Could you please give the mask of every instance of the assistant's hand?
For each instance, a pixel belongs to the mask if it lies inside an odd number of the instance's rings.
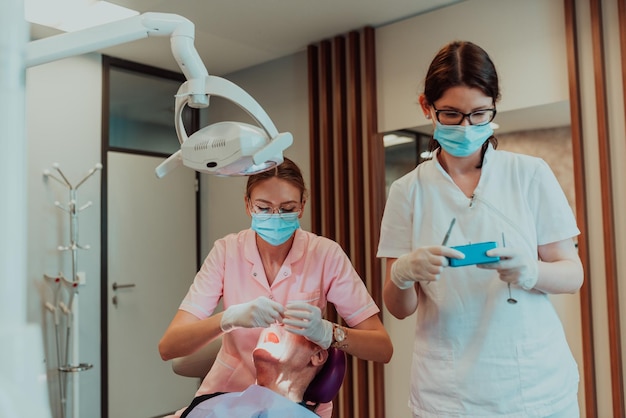
[[[486,255],[492,257],[500,257],[500,261],[495,263],[490,263],[477,265],[478,268],[497,270],[502,281],[515,285],[517,285],[526,290],[530,290],[536,285],[538,278],[538,260],[533,258],[520,248],[508,247],[503,247],[490,250],[486,252]]]
[[[246,328],[267,327],[273,323],[281,321],[284,308],[282,305],[263,296],[252,301],[230,306],[223,313],[220,325],[222,331],[227,332],[239,328]]]
[[[286,305],[283,322],[286,326],[285,329],[290,332],[301,335],[325,349],[329,348],[332,342],[333,334],[333,327],[332,323],[326,320],[321,318],[321,311],[319,307],[303,302],[294,302]]]
[[[434,281],[438,280],[443,268],[449,265],[447,257],[461,259],[465,257],[463,253],[449,247],[441,246],[432,246],[428,247],[420,247],[408,254],[399,257],[394,263],[391,268],[391,281],[400,289],[409,289],[418,281]]]

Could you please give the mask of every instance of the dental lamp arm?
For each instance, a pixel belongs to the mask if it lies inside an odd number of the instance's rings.
[[[221,78],[210,76],[194,46],[194,24],[182,16],[163,13],[144,13],[144,14],[119,21],[105,24],[75,32],[61,34],[30,42],[26,45],[25,64],[27,68],[63,58],[86,53],[152,36],[170,36],[171,48],[174,57],[187,80],[179,89],[176,99],[176,109],[175,122],[177,134],[181,144],[188,139],[182,123],[182,112],[185,105],[195,108],[208,108],[210,94],[221,96],[236,103],[258,122],[269,137],[269,142],[252,155],[254,165],[259,165],[269,160],[282,162],[282,152],[293,143],[293,139],[291,133],[279,133],[270,118],[260,105],[247,93],[235,84]],[[156,169],[156,173],[159,178],[184,163],[181,151],[177,151]]]
[[[267,133],[270,138],[274,138],[279,134],[277,129],[269,116],[261,106],[253,97],[240,87],[233,83],[225,79],[214,76],[208,76],[203,81],[204,83],[200,86],[188,81],[181,85],[176,95],[175,108],[176,115],[175,119],[176,131],[180,133],[179,138],[181,144],[188,139],[183,126],[182,116],[183,110],[186,104],[192,106],[188,101],[188,97],[192,97],[199,94],[213,95],[227,99],[237,105],[255,120]]]
[[[153,36],[170,36],[172,52],[175,59],[186,78],[195,91],[201,90],[204,86],[204,80],[208,76],[208,72],[194,46],[195,26],[191,21],[179,15],[173,14],[149,12],[126,19],[97,26],[79,31],[61,34],[29,42],[26,46],[25,67],[30,67],[73,56],[83,54]],[[199,108],[208,106],[208,97],[204,94],[194,94],[189,102],[191,107]]]

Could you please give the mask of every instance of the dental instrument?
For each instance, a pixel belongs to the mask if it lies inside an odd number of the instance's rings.
[[[516,304],[517,302],[517,300],[516,299],[512,297],[511,288],[511,284],[509,283],[507,283],[508,287],[508,292],[509,298],[508,296],[507,302],[510,304]],[[503,248],[506,247],[505,236],[504,238],[504,233],[502,233],[502,240]]]
[[[452,218],[451,222],[447,231],[445,235],[441,245],[445,247],[449,239],[451,232],[452,229],[455,224],[456,220],[456,218]]]

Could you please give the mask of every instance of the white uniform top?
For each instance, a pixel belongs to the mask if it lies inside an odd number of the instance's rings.
[[[536,290],[526,291],[512,285],[512,294],[519,302],[514,305],[507,303],[507,284],[499,279],[496,271],[467,266],[445,268],[438,281],[420,287],[411,376],[410,407],[415,415],[421,417],[543,417],[559,411],[576,401],[579,377],[577,366],[568,347],[560,321],[547,295]],[[480,180],[471,199],[465,196],[435,158],[419,165],[415,169],[392,184],[383,218],[377,257],[397,258],[421,246],[440,245],[452,219],[457,218],[446,246],[453,246],[495,240],[501,247],[503,234],[506,246],[522,248],[537,259],[537,246],[573,237],[579,234],[571,209],[556,179],[546,163],[542,159],[492,149],[490,145],[485,157]]]

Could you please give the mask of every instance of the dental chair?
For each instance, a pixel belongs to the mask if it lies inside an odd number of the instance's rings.
[[[333,400],[337,394],[342,384],[346,370],[346,356],[344,352],[331,346],[328,350],[328,358],[324,365],[309,385],[304,395],[304,400],[311,410],[315,410],[319,404],[327,403]],[[172,368],[175,373],[181,376],[192,377],[203,379],[210,369],[214,362],[221,345],[221,338],[218,338],[192,354],[187,356],[173,359],[172,364]]]

